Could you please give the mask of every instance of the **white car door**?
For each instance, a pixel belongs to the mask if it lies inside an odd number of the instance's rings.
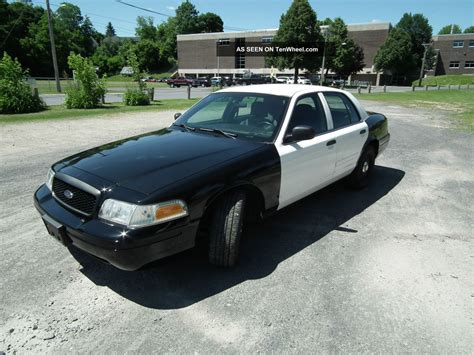
[[[332,181],[336,159],[336,152],[333,132],[328,132],[328,120],[323,106],[317,93],[302,95],[293,99],[294,106],[290,108],[292,114],[283,125],[282,130],[275,144],[281,159],[281,181],[278,210],[314,192],[327,185]],[[294,127],[302,125],[309,126],[315,128],[316,136],[309,140],[294,142],[285,142],[285,136],[289,134]]]
[[[368,138],[369,130],[367,124],[361,118],[359,113],[351,100],[344,93],[338,92],[324,92],[322,95],[325,99],[330,112],[333,132],[335,133],[337,155],[334,173],[335,178],[338,179],[351,173],[356,166],[363,147]]]

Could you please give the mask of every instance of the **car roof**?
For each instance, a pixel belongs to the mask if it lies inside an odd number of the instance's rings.
[[[324,86],[311,85],[299,84],[256,84],[256,85],[233,87],[228,88],[220,90],[219,92],[227,92],[250,93],[257,93],[291,97],[296,94],[299,93],[326,92],[344,92],[341,90]]]

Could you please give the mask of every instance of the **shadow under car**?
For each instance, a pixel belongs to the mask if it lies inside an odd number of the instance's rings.
[[[321,239],[333,230],[337,230],[349,233],[357,233],[358,231],[341,226],[349,220],[362,212],[390,192],[403,178],[405,174],[402,170],[385,167],[375,166],[369,186],[360,191],[349,190],[342,180],[283,209],[257,225],[253,225],[247,229],[241,244],[240,261],[235,267],[228,269],[219,268],[208,264],[205,249],[197,248],[151,263],[142,269],[134,272],[123,271],[99,261],[77,249],[71,247],[71,253],[82,266],[81,272],[97,285],[109,287],[113,291],[130,300],[146,307],[162,309],[174,309],[186,307],[232,287],[247,280],[263,278],[271,274],[281,262]]]

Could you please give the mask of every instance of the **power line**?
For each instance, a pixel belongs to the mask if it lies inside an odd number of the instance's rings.
[[[125,1],[119,0],[117,0],[115,1],[119,3],[128,6],[138,9],[148,12],[156,14],[167,17],[172,17],[174,16],[170,15],[159,12],[149,9],[144,8],[139,6],[124,2]],[[224,29],[226,29],[234,31],[245,31],[249,29],[243,29],[245,28],[232,27],[224,26]]]
[[[174,17],[171,15],[162,13],[149,9],[144,8],[139,6],[124,2],[125,1],[120,0],[116,0],[116,2],[117,2],[124,5],[144,11],[156,14],[167,17]]]

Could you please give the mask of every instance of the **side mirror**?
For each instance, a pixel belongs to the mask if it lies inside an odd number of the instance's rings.
[[[175,113],[174,115],[174,119],[176,120],[183,114],[181,113]]]
[[[292,130],[291,134],[286,136],[285,139],[286,142],[296,142],[300,141],[309,140],[315,137],[315,129],[309,126],[297,126],[292,129]]]

